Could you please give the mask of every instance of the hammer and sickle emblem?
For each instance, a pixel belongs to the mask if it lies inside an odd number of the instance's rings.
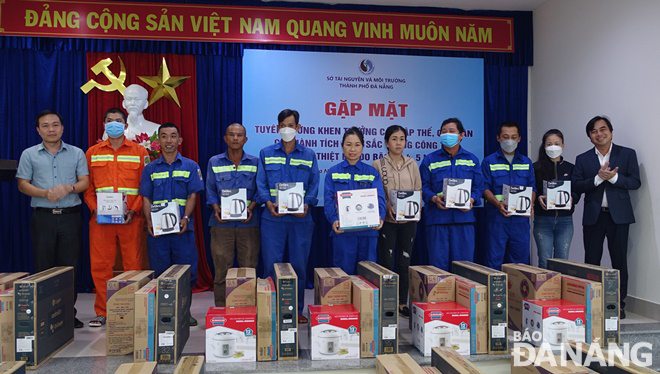
[[[119,56],[120,66],[120,72],[119,77],[116,77],[113,72],[110,71],[109,66],[113,63],[112,59],[108,58],[101,60],[90,69],[97,75],[101,72],[111,83],[107,85],[102,85],[93,79],[91,79],[79,88],[86,94],[94,88],[96,88],[106,92],[111,92],[117,90],[123,95],[126,88],[124,84],[126,77],[126,68],[121,58]]]

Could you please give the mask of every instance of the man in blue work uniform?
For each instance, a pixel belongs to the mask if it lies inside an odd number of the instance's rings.
[[[452,261],[473,261],[475,245],[475,216],[472,208],[482,195],[484,181],[478,158],[473,154],[461,147],[460,143],[466,133],[461,121],[455,117],[444,120],[440,129],[440,140],[443,148],[428,155],[423,159],[420,169],[423,199],[425,203],[426,236],[429,264],[448,271]],[[443,184],[445,178],[458,178],[471,180],[470,200],[465,209],[450,209],[445,207],[446,198],[443,194]]]
[[[266,205],[261,222],[262,259],[266,276],[274,276],[274,264],[285,261],[285,248],[288,248],[288,260],[292,265],[298,277],[298,323],[307,323],[307,319],[301,314],[304,307],[304,293],[306,282],[307,266],[314,224],[309,210],[319,202],[317,197],[320,177],[316,155],[314,151],[296,142],[295,136],[301,127],[299,123],[299,114],[296,110],[285,109],[278,114],[278,129],[283,140],[260,150],[259,163],[257,174],[257,203]],[[276,184],[282,182],[303,182],[305,191],[304,204],[305,212],[300,214],[283,215],[277,213],[276,194]]]
[[[255,199],[258,158],[244,152],[243,148],[248,139],[245,127],[238,123],[232,123],[226,130],[224,140],[228,147],[227,151],[211,158],[208,164],[206,186],[207,204],[214,209],[209,221],[211,237],[211,252],[215,268],[214,289],[215,305],[219,307],[225,306],[226,286],[226,275],[229,268],[233,266],[235,253],[240,267],[257,268],[260,239],[257,211],[253,211],[257,206]],[[247,202],[244,207],[247,211],[247,219],[240,221],[223,221],[221,217],[221,208],[230,210],[230,207],[221,207],[221,189],[246,189]]]
[[[532,202],[536,199],[535,179],[531,159],[515,151],[521,139],[520,128],[515,122],[507,121],[499,126],[497,138],[501,149],[483,159],[482,167],[485,183],[484,197],[488,203],[486,207],[488,239],[488,249],[486,257],[486,266],[500,270],[502,263],[519,263],[530,264],[530,218],[522,216],[509,216],[506,205],[502,201],[503,184],[531,187],[533,191]]]
[[[147,240],[149,262],[157,277],[174,264],[190,264],[191,289],[197,278],[197,263],[198,259],[192,217],[196,202],[197,194],[205,189],[201,172],[197,163],[180,155],[178,148],[182,141],[178,127],[171,123],[165,123],[158,128],[158,142],[161,148],[161,157],[145,166],[142,175],[140,186],[140,194],[143,198],[143,210],[149,233]],[[154,237],[151,217],[151,204],[163,204],[169,202],[175,202],[179,204],[181,220],[180,221],[181,229],[180,233]],[[197,322],[191,315],[190,320],[190,326],[196,326]]]

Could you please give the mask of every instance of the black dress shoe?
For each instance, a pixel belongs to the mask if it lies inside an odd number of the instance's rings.
[[[624,309],[622,307],[620,310],[620,319],[622,320],[626,318],[626,314]]]
[[[84,323],[77,318],[74,318],[74,328],[80,328],[84,327]]]
[[[404,317],[405,318],[409,318],[410,314],[410,310],[409,310],[408,306],[401,306],[400,305],[399,310],[400,315]]]

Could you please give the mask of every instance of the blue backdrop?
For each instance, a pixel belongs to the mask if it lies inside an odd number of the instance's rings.
[[[36,114],[42,109],[54,109],[63,116],[65,125],[63,141],[87,150],[87,99],[78,87],[85,83],[86,73],[85,51],[192,54],[196,56],[198,98],[199,158],[201,167],[205,170],[208,158],[227,149],[222,139],[226,126],[233,122],[242,122],[242,57],[244,49],[261,49],[461,57],[476,57],[484,59],[484,154],[494,153],[498,146],[495,139],[497,125],[504,120],[514,120],[522,126],[522,135],[526,138],[528,67],[532,65],[532,12],[464,11],[453,9],[310,4],[296,3],[296,7],[324,9],[472,15],[513,17],[516,52],[511,54],[470,52],[369,48],[301,46],[253,44],[145,41],[16,37],[0,36],[0,159],[18,159],[24,149],[40,142],[34,123]],[[33,271],[29,225],[30,216],[29,199],[18,191],[16,183],[2,182],[0,186],[0,245],[2,257],[0,272],[17,271]],[[316,224],[308,272],[311,276],[313,267],[328,265],[331,257],[327,242],[329,226],[319,208],[312,213]],[[81,291],[88,291],[93,287],[89,270],[89,255],[87,224],[83,224],[83,243],[79,274]],[[424,238],[420,234],[413,259],[414,263],[425,263]],[[234,1],[225,4],[265,6],[261,1]],[[290,3],[268,2],[269,7],[292,7]],[[484,253],[477,234],[477,260]],[[205,219],[211,214],[205,205],[202,214]],[[155,2],[190,3],[186,1],[160,0]],[[520,151],[527,152],[526,142],[521,142]],[[215,3],[210,0],[197,0],[193,3]],[[484,225],[483,219],[479,219],[478,229]],[[209,236],[206,228],[207,249]]]

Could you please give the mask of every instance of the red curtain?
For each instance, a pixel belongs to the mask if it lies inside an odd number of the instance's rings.
[[[120,54],[88,52],[86,56],[87,60],[87,71],[88,79],[93,79],[101,85],[105,85],[110,83],[104,74],[95,75],[90,69],[102,59],[109,58],[113,61],[109,68],[117,78],[120,73],[120,56],[126,69],[126,79],[123,85],[138,84],[144,87],[151,93],[152,88],[140,80],[137,76],[157,76],[164,56],[171,76],[191,76],[184,83],[177,87],[176,91],[181,107],[177,106],[173,101],[164,97],[148,107],[143,113],[147,120],[157,123],[171,122],[179,126],[183,140],[180,150],[183,156],[198,162],[198,142],[196,68],[194,55],[132,53],[124,53]],[[88,140],[90,145],[96,144],[103,134],[102,117],[106,110],[113,107],[122,108],[123,95],[118,91],[107,92],[94,88],[88,94]],[[206,255],[202,226],[205,222],[202,218],[200,206],[202,200],[198,200],[194,214],[195,220],[195,231],[198,256],[198,278],[195,291],[203,291],[212,289],[213,281]]]

